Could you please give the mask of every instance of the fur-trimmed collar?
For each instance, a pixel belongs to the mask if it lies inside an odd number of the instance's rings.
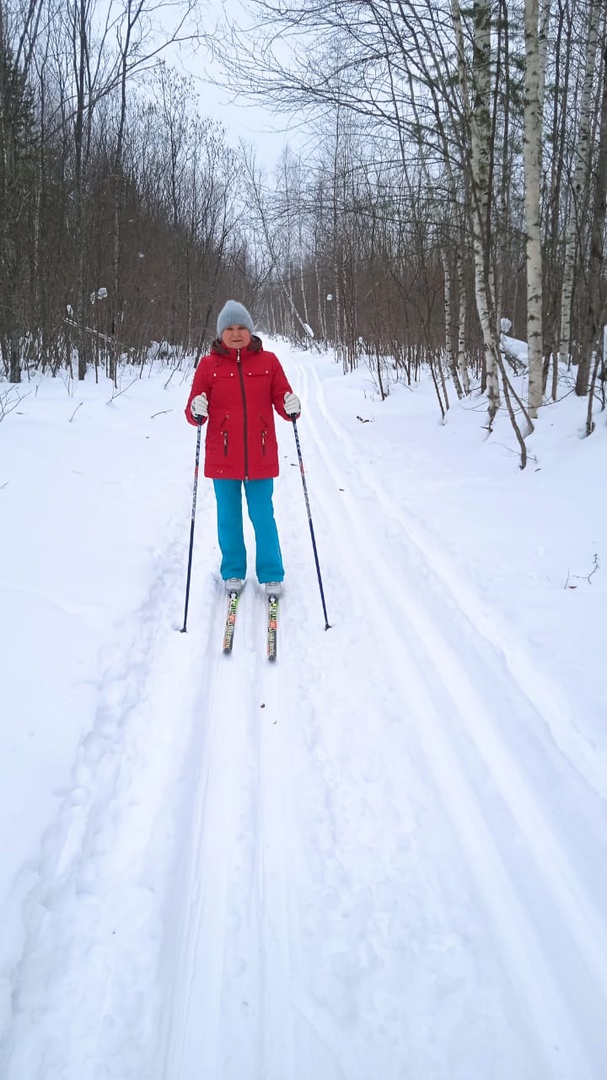
[[[236,353],[237,350],[227,348],[218,337],[213,342],[211,348],[211,352],[224,356],[230,356]],[[257,335],[252,335],[250,342],[243,351],[256,353],[263,350],[263,345],[261,340]]]

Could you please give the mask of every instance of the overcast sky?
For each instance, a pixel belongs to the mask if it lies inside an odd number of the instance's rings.
[[[251,141],[257,147],[259,164],[270,168],[278,160],[284,147],[288,143],[294,148],[302,143],[303,138],[295,120],[290,121],[287,115],[274,113],[244,100],[235,100],[228,86],[220,87],[209,81],[217,71],[207,50],[202,46],[194,52],[189,46],[182,46],[171,62],[177,67],[181,66],[196,78],[200,92],[202,112],[215,118],[223,124],[230,142],[235,143],[241,138]],[[251,17],[246,15],[239,0],[205,0],[201,6],[210,27],[226,17],[247,26]],[[254,78],[255,61],[252,62],[252,74]]]

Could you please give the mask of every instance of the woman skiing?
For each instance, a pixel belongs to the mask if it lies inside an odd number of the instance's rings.
[[[218,315],[217,336],[208,355],[199,360],[185,411],[187,421],[196,426],[207,422],[204,475],[213,479],[217,508],[218,539],[222,555],[221,574],[229,593],[240,593],[246,574],[246,552],[243,529],[242,490],[243,485],[256,542],[256,575],[268,595],[281,595],[284,570],[273,507],[273,478],[279,474],[278,452],[274,421],[274,409],[285,421],[300,415],[300,401],[293,392],[277,357],[264,349],[260,338],[253,334],[254,324],[250,314],[240,302],[229,300]]]

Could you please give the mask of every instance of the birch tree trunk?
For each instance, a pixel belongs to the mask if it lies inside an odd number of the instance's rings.
[[[457,265],[459,300],[458,343],[458,368],[464,393],[469,396],[470,390],[470,384],[466,354],[466,333],[467,291],[465,275],[464,261],[460,250],[457,257]]]
[[[485,346],[486,384],[490,431],[500,404],[498,373],[499,341],[496,326],[495,299],[490,250],[491,145],[492,131],[490,108],[491,24],[491,5],[489,0],[474,0],[472,11],[473,25],[473,55],[471,80],[474,97],[471,97],[465,58],[464,30],[459,0],[452,0],[452,15],[455,29],[459,79],[470,138],[470,180],[476,303]]]
[[[571,331],[571,323],[576,264],[583,221],[583,208],[589,175],[592,150],[592,121],[594,98],[593,92],[599,31],[599,19],[603,0],[590,0],[587,42],[585,51],[586,61],[578,128],[573,142],[575,163],[569,212],[566,216],[565,246],[561,304],[559,363],[565,365],[569,362]]]
[[[443,245],[441,249],[441,255],[444,277],[445,338],[446,360],[458,398],[461,399],[464,395],[453,345],[453,281],[447,253]]]
[[[551,149],[544,189],[544,341],[551,358],[550,373],[550,397],[555,402],[558,396],[561,296],[563,281],[563,240],[565,225],[563,221],[565,178],[570,172],[565,148],[568,143],[569,120],[567,106],[569,100],[571,80],[574,73],[573,20],[570,4],[563,3],[562,16],[558,19],[551,42],[550,53],[552,86],[558,87],[558,93],[551,93],[544,104],[544,139]],[[548,4],[545,18],[550,17]],[[547,43],[548,37],[547,30],[544,37]],[[548,374],[545,369],[546,385]]]
[[[524,127],[525,210],[526,224],[527,312],[528,366],[528,406],[530,417],[535,418],[543,396],[543,331],[542,246],[540,201],[542,146],[542,119],[543,115],[542,88],[543,82],[540,59],[539,22],[539,0],[525,0],[525,45],[526,57],[525,80]]]

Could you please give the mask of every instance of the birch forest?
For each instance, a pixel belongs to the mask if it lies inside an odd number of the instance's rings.
[[[605,403],[603,341],[606,289],[603,269],[607,198],[607,6],[603,0],[373,0],[247,0],[248,25],[211,25],[203,4],[137,0],[0,0],[0,390],[40,372],[116,380],[119,369],[160,356],[173,365],[209,347],[219,306],[232,295],[253,309],[261,332],[332,351],[345,373],[366,362],[383,396],[394,378],[411,382],[430,372],[443,413],[452,391],[461,397],[479,390],[486,398],[489,430],[498,409],[507,408],[522,445],[542,405],[572,391],[580,397],[588,435]],[[204,92],[175,62],[179,42],[197,46],[201,72],[229,87],[244,101],[257,102],[297,121],[301,137],[269,173],[250,144],[236,141],[204,109]],[[507,350],[507,334],[528,342],[527,379],[520,381],[519,361]]]

